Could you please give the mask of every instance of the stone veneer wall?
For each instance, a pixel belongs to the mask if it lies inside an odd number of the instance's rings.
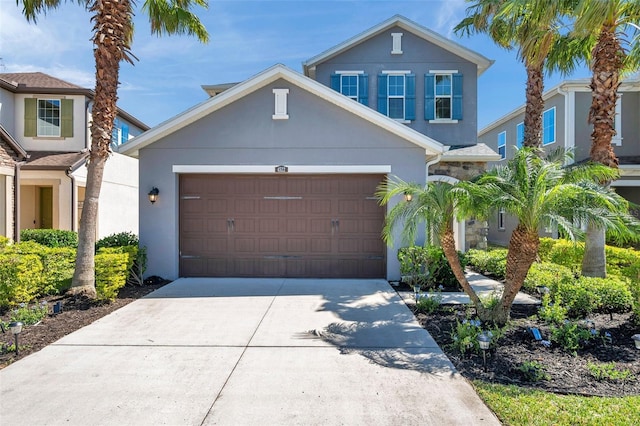
[[[453,177],[459,180],[469,180],[482,173],[487,169],[487,163],[483,162],[441,162],[430,167],[429,175],[444,175]],[[476,220],[472,218],[465,223],[465,238],[466,244],[465,251],[472,248],[483,249],[487,249],[487,244],[488,222]]]

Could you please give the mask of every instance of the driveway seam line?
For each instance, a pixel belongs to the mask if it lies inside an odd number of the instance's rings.
[[[271,301],[248,341],[243,350],[220,389],[218,393],[212,402],[201,422],[199,426],[203,426],[207,418],[210,414],[215,404],[224,390],[227,384],[234,373],[239,363],[250,346],[251,342],[258,330],[264,319],[270,310],[286,281],[283,279],[277,292],[273,296]]]

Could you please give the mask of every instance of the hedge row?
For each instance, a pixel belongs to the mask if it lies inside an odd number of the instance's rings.
[[[28,241],[0,248],[0,306],[10,306],[20,303],[28,303],[38,297],[51,294],[58,294],[66,290],[70,287],[75,265],[75,249],[64,247],[53,248],[44,246],[32,241]],[[109,252],[98,252],[95,257],[97,298],[103,300],[113,300],[117,295],[118,290],[125,285],[129,271],[137,255],[137,247],[115,249]]]
[[[487,275],[491,276],[499,280],[504,279],[506,274],[506,265],[507,249],[500,248],[486,251],[474,249],[469,250],[466,254],[468,265],[478,272]]]

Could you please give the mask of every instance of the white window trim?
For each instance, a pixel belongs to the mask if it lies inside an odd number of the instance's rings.
[[[556,108],[555,106],[543,111],[542,118],[542,146],[547,146],[553,144],[557,142],[557,113]],[[553,140],[552,142],[544,143],[544,114],[552,110],[554,111],[553,116]]]
[[[347,75],[361,75],[365,73],[363,70],[339,70],[334,72],[336,73],[334,74]]]
[[[389,81],[387,78],[387,116],[392,119],[404,124],[410,123],[410,120],[406,120],[405,115],[406,117],[405,103],[406,105],[406,75],[410,72],[389,72],[388,76],[403,76],[403,95],[399,96],[395,95],[393,96],[389,94]],[[403,118],[396,118],[390,117],[390,99],[402,99],[403,109]]]
[[[62,132],[62,98],[46,97],[41,97],[36,98],[36,138],[62,138],[61,134]],[[40,118],[40,101],[58,101],[59,117],[58,116],[59,123],[57,127],[58,133],[57,135],[48,135],[40,134],[40,128],[39,124]]]
[[[391,54],[398,55],[396,54],[401,54],[403,53],[402,48],[402,39],[403,33],[391,33],[392,39],[392,49]]]
[[[273,90],[275,101],[275,112],[272,117],[275,120],[289,119],[288,110],[288,104],[287,100],[289,91],[289,89],[277,88]]]
[[[428,123],[433,124],[455,124],[459,122],[459,120],[451,119],[436,119],[432,120],[428,120]]]
[[[432,74],[457,74],[458,72],[458,70],[429,70],[429,73]]]
[[[458,73],[458,70],[429,70],[429,74],[434,74],[434,110],[436,107],[438,98],[444,98],[445,96],[440,95],[440,96],[436,94],[437,76],[440,75],[447,75],[450,77],[451,85],[451,93],[448,97],[450,100],[450,114],[453,115],[453,74]],[[429,120],[429,124],[437,124],[441,123],[454,124],[459,122],[451,118],[437,118],[433,120]]]
[[[507,142],[506,131],[501,131],[503,132],[498,133],[497,144],[498,152],[499,154],[499,148],[501,147],[500,143],[499,145],[500,135],[504,134],[504,142],[505,142],[503,146],[505,147],[505,157],[500,159],[499,161],[502,161],[507,159],[507,150],[506,152]]]
[[[622,132],[622,94],[619,94],[616,102],[615,111],[615,115],[614,128],[617,134],[612,138],[611,144],[617,146],[622,146],[622,139],[623,141]]]
[[[359,74],[351,73],[337,73],[340,77],[340,85],[339,89],[340,93],[347,97],[356,101],[358,101],[360,91],[359,87],[360,83],[359,78],[356,78],[356,92],[355,96],[348,96],[344,94],[342,84],[343,86],[343,82],[342,78],[345,77],[357,77],[358,75]]]
[[[398,75],[411,74],[411,71],[409,70],[384,70],[380,73],[388,75]]]

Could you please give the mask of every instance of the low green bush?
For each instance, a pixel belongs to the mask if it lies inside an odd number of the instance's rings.
[[[428,278],[426,273],[427,269],[428,255],[426,249],[420,246],[412,246],[408,247],[399,248],[397,256],[400,263],[400,271],[403,281],[412,286],[417,285],[426,288],[428,285]]]
[[[0,306],[6,307],[14,305],[18,303],[27,303],[33,300],[38,293],[42,282],[42,275],[43,267],[39,257],[35,255],[31,254],[20,255],[15,253],[4,253],[0,255]]]
[[[614,362],[598,364],[589,362],[588,361],[587,366],[590,375],[594,378],[599,381],[607,380],[614,381],[625,381],[633,378],[634,376],[632,372],[628,369],[619,369]]]
[[[23,229],[20,233],[20,237],[21,241],[34,241],[48,247],[66,247],[77,248],[78,242],[78,236],[76,232],[67,230],[51,229]]]
[[[428,281],[428,286],[434,288],[441,285],[448,290],[461,291],[462,289],[441,247],[433,246],[426,247],[427,259],[427,267],[429,272]],[[458,251],[458,256],[462,268],[464,269],[467,265],[466,256],[462,253]]]
[[[548,255],[544,257],[540,256],[542,260],[558,264],[566,267],[577,273],[581,271],[581,267],[584,254],[584,243],[574,242],[566,240],[556,240],[556,242],[549,251]]]
[[[36,304],[32,306],[21,306],[11,312],[10,321],[22,322],[24,326],[25,325],[32,325],[36,324],[46,317],[48,313],[48,307],[44,304]]]
[[[568,309],[563,305],[562,300],[560,295],[556,295],[555,303],[551,303],[549,294],[545,294],[542,298],[542,305],[537,314],[538,318],[548,324],[561,324],[567,319]]]
[[[542,286],[550,289],[554,287],[557,282],[574,279],[574,275],[570,268],[550,262],[534,262],[528,272],[523,284],[523,289],[524,289],[531,293],[536,293],[536,287]]]
[[[442,302],[442,295],[439,293],[432,295],[422,295],[416,303],[416,309],[415,307],[417,313],[431,314],[437,311],[440,306]]]
[[[536,361],[526,361],[516,368],[522,375],[525,380],[533,383],[545,380],[550,380],[551,376],[546,372],[544,365]]]
[[[607,275],[615,275],[627,278],[633,282],[640,283],[640,252],[632,248],[621,248],[610,246],[605,246],[607,270]]]
[[[97,250],[102,248],[113,247],[135,246],[139,246],[139,241],[138,236],[130,232],[122,232],[118,233],[112,234],[97,241],[96,246]]]
[[[539,240],[540,242],[538,250],[538,256],[541,261],[549,261],[549,254],[551,250],[556,243],[556,242],[560,240],[547,237],[544,237]]]
[[[129,254],[125,253],[103,253],[96,254],[95,259],[96,289],[98,300],[113,301],[117,296],[120,289],[125,285],[129,268]]]
[[[127,260],[128,270],[127,284],[136,285],[143,285],[144,283],[143,275],[146,268],[147,259],[146,248],[135,245],[128,245],[130,246],[108,247],[100,248],[97,253],[123,253],[128,256]]]
[[[8,246],[11,241],[9,238],[0,235],[0,250]]]
[[[469,250],[466,255],[468,264],[475,270],[480,273],[487,275],[490,275],[500,280],[505,278],[506,272],[506,259],[508,250],[503,248],[499,248],[486,251],[474,249]]]
[[[551,342],[557,344],[564,350],[576,356],[578,350],[582,348],[590,342],[598,337],[597,334],[592,333],[591,330],[576,322],[567,321],[558,326],[550,326],[550,338]]]
[[[614,313],[627,312],[633,308],[633,296],[626,281],[615,277],[601,278],[581,277],[574,280],[567,280],[560,282],[554,284],[551,288],[552,295],[554,299],[559,296],[563,304],[568,310],[568,315],[572,318],[580,318],[588,315],[593,312],[599,312]]]

